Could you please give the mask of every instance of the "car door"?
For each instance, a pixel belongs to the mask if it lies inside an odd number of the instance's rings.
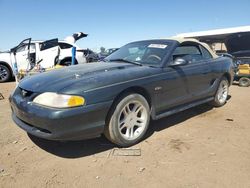
[[[173,56],[176,56],[173,58],[180,57],[188,61],[188,64],[180,67],[187,80],[187,90],[189,98],[186,102],[190,102],[196,100],[201,99],[206,97],[209,90],[213,83],[212,81],[213,77],[211,68],[210,64],[211,64],[212,57],[206,49],[202,46],[196,43],[192,43],[190,44],[178,47],[175,52]]]
[[[159,114],[172,108],[178,106],[187,102],[189,98],[188,87],[188,81],[187,76],[183,71],[181,66],[177,66],[173,67],[168,66],[164,68],[163,69],[161,76],[160,74],[161,79],[155,88],[156,92],[158,89],[158,91],[156,99],[157,108],[156,109],[156,113]]]
[[[189,70],[187,71],[191,71],[191,75],[188,80],[189,84],[189,91],[192,97],[192,100],[196,100],[201,99],[208,97],[213,89],[215,85],[213,84],[215,83],[214,74],[212,69],[213,59],[212,55],[201,45],[199,45],[199,49],[201,54],[199,54],[199,58],[195,59],[193,59],[191,63],[187,66]]]
[[[62,59],[66,57],[71,57],[72,55],[72,49],[73,45],[63,42],[59,42],[60,52],[59,60],[60,59]]]
[[[182,58],[189,62],[185,65],[170,66],[171,63],[167,65],[164,69],[164,74],[163,79],[161,85],[163,87],[162,92],[158,97],[159,111],[163,111],[174,107],[183,105],[202,98],[206,97],[208,90],[211,85],[212,73],[210,65],[210,57],[204,57],[202,49],[199,45],[186,45],[184,46],[180,46],[175,49],[172,55],[170,62],[172,62],[177,58]]]
[[[25,70],[29,69],[30,65],[29,63],[30,63],[29,59],[30,49],[31,38],[30,38],[23,40],[18,46],[10,50],[14,53],[15,57],[15,62],[16,60],[18,70]]]
[[[52,40],[48,40],[41,43],[39,43],[39,52],[37,54],[38,61],[42,61],[40,63],[41,67],[46,68],[47,68],[51,67],[55,65],[55,60],[59,53],[58,39],[50,39]]]

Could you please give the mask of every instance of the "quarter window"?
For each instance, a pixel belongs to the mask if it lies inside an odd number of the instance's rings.
[[[59,43],[60,48],[63,49],[68,49],[74,47],[72,45],[65,43]]]

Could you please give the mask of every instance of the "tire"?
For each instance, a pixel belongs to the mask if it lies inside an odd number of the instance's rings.
[[[61,63],[59,64],[63,66],[68,66],[72,65],[72,62],[67,60],[65,61],[64,61]]]
[[[218,88],[214,97],[214,99],[210,104],[215,107],[220,107],[224,105],[226,103],[229,91],[229,83],[228,81],[224,76],[220,81]]]
[[[59,64],[59,65],[66,66],[71,66],[72,64],[72,60],[67,58],[68,59],[62,60]],[[78,63],[78,62],[75,58],[75,64],[73,65],[77,65]]]
[[[250,85],[250,79],[246,77],[243,77],[239,79],[239,86],[244,87],[249,87]]]
[[[110,112],[107,119],[107,124],[104,131],[106,138],[115,144],[122,147],[127,147],[133,145],[137,143],[142,139],[146,132],[148,128],[150,119],[150,109],[147,100],[140,94],[133,93],[131,94],[125,95],[118,100]]]
[[[88,63],[92,63],[93,61],[93,59],[91,57],[88,61]]]
[[[0,64],[0,83],[6,82],[10,80],[11,78],[11,71],[10,70],[6,65]]]

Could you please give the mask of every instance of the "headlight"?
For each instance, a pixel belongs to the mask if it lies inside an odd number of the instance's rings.
[[[64,108],[81,106],[85,104],[85,100],[84,98],[80,96],[69,95],[59,94],[50,92],[46,92],[37,96],[33,101],[35,103],[46,106],[51,107],[60,108]]]

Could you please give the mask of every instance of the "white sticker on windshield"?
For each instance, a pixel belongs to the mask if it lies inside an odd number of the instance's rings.
[[[163,44],[151,44],[147,47],[152,48],[157,48],[164,49],[169,45]]]

